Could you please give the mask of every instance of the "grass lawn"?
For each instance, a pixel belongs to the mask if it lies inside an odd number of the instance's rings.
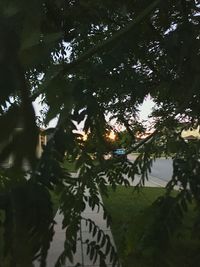
[[[53,211],[54,216],[55,216],[59,208],[59,196],[54,193],[56,192],[50,191],[49,191],[51,198],[52,205]]]
[[[140,251],[138,254],[138,233],[144,232],[145,222],[148,218],[144,216],[153,201],[164,193],[164,189],[160,188],[151,188],[145,187],[138,193],[131,188],[127,188],[123,186],[119,186],[115,192],[109,187],[109,197],[107,198],[103,196],[104,203],[112,218],[112,222],[111,227],[121,261],[123,267],[173,267],[177,266],[186,267],[196,267],[200,266],[200,242],[196,239],[192,239],[189,230],[191,228],[194,216],[194,212],[192,208],[186,216],[182,225],[171,242],[169,247],[162,250],[161,248],[157,254],[157,258],[152,258],[152,253],[151,249],[144,251]]]
[[[72,173],[76,173],[77,172],[76,161],[65,160],[63,164],[63,167],[66,168],[67,171]],[[98,165],[100,163],[96,160],[94,160],[93,163],[94,165]]]
[[[75,164],[75,162],[65,160],[63,164],[63,167],[67,169],[66,170],[69,172],[73,172],[72,173],[77,171]]]

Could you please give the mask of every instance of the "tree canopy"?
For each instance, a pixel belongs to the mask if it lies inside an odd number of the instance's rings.
[[[98,195],[99,189],[106,194],[106,181],[115,188],[117,184],[129,185],[124,173],[133,180],[136,175],[141,175],[141,186],[148,176],[153,160],[161,155],[173,156],[173,176],[166,189],[166,196],[156,201],[156,208],[161,211],[154,216],[158,223],[157,231],[160,235],[157,245],[166,242],[182,218],[189,202],[194,198],[198,211],[200,207],[200,162],[200,146],[198,141],[186,143],[181,137],[180,123],[186,123],[193,126],[199,124],[200,110],[199,106],[200,94],[200,6],[197,0],[143,0],[139,1],[83,0],[39,0],[33,1],[1,0],[0,5],[0,126],[1,162],[12,156],[13,162],[11,168],[0,168],[1,227],[4,249],[1,258],[4,266],[30,266],[35,258],[40,258],[41,266],[45,266],[45,260],[50,242],[53,236],[53,212],[51,200],[51,194],[59,195],[59,207],[64,215],[63,225],[66,229],[65,249],[57,261],[59,267],[66,257],[70,258],[75,249],[77,231],[80,226],[81,214],[87,201],[92,208],[101,205]],[[111,149],[105,135],[113,128],[107,117],[112,117],[119,124],[124,126],[132,138],[132,145],[127,147],[129,153],[140,148],[140,154],[134,163],[128,162],[122,163],[115,159],[105,160],[103,155]],[[38,128],[32,103],[39,95],[42,99],[42,103],[47,107],[43,115],[44,125],[48,124],[51,119],[58,117],[58,122],[55,128],[49,129],[51,137],[40,159],[36,158],[36,149],[38,138]],[[153,133],[146,139],[137,144],[135,137],[138,129],[144,129],[138,123],[138,108],[148,94],[157,103],[153,113]],[[66,153],[75,161],[78,172],[77,178],[73,178],[63,164]],[[95,154],[91,152],[91,146],[79,137],[76,126],[82,122],[84,132],[89,135],[95,147]],[[102,266],[105,266],[105,256],[99,247],[95,246],[95,252],[101,256]],[[180,185],[180,190],[175,198],[169,194],[176,185]],[[27,248],[26,258],[22,262],[21,252]],[[28,172],[23,169],[25,162],[30,166]],[[195,225],[198,235],[200,216]],[[113,266],[118,259],[113,256]],[[30,246],[26,245],[27,237],[30,241]],[[90,196],[84,194],[89,188]]]

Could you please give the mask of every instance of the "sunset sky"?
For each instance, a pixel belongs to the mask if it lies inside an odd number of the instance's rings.
[[[151,112],[153,107],[155,104],[151,98],[152,97],[148,96],[143,103],[140,108],[140,120],[148,120],[148,117]],[[40,116],[40,110],[42,109],[42,105],[40,103],[41,100],[39,98],[33,103],[36,115],[36,116]],[[56,123],[57,123],[57,119],[53,119],[49,124],[49,127],[55,127]]]

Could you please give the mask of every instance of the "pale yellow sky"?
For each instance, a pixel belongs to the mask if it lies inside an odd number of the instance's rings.
[[[149,116],[152,110],[152,109],[155,105],[155,104],[151,98],[150,96],[147,96],[140,108],[140,121],[144,120],[148,120],[148,116]],[[36,116],[40,116],[40,110],[42,109],[42,105],[40,103],[41,99],[39,98],[37,98],[35,102],[33,104],[35,110]],[[53,119],[52,122],[51,120],[48,127],[55,127],[56,123],[57,123],[57,119]]]
[[[155,106],[155,102],[153,102],[152,98],[149,96],[147,96],[140,108],[140,120],[147,120],[148,118],[148,117],[152,111],[153,107]]]

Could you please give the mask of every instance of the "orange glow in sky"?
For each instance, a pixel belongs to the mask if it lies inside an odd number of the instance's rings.
[[[86,141],[88,137],[88,135],[84,133],[82,133],[83,139],[83,141]]]
[[[108,138],[112,140],[115,140],[116,136],[116,134],[112,131],[108,134]]]

